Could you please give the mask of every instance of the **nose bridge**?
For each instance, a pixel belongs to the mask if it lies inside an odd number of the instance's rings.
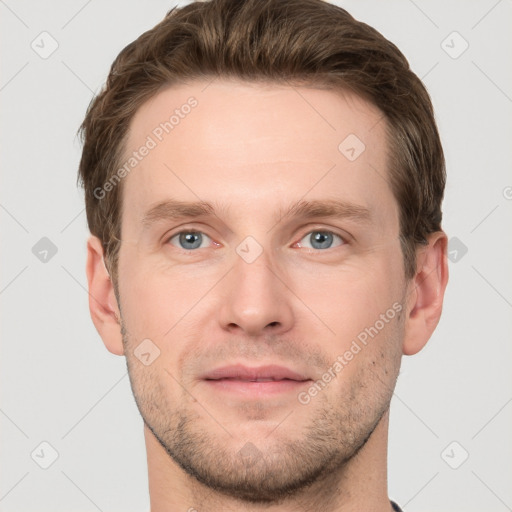
[[[264,249],[253,237],[247,237],[237,246],[232,271],[228,276],[227,292],[223,295],[220,320],[224,328],[231,329],[238,327],[248,334],[255,335],[271,330],[275,332],[289,329],[293,318],[290,301],[289,292],[281,280],[278,264],[269,249]]]
[[[275,298],[276,294],[276,283],[278,271],[276,263],[269,250],[263,250],[258,254],[257,250],[249,245],[249,250],[247,250],[247,245],[245,245],[246,252],[242,255],[239,253],[243,251],[244,246],[242,245],[237,249],[238,258],[236,258],[234,272],[240,292],[243,292],[243,298],[250,299],[251,295],[254,296],[263,294],[268,295],[267,300]],[[251,292],[250,294],[245,292]]]

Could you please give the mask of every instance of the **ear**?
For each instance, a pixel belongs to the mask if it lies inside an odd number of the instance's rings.
[[[103,249],[101,242],[97,237],[91,235],[87,242],[87,260],[86,269],[89,291],[89,307],[92,320],[106,347],[112,353],[118,355],[123,355],[124,351],[123,347],[120,320],[120,313],[112,282],[105,265]]]
[[[445,290],[448,280],[447,247],[447,236],[442,230],[428,235],[428,245],[418,250],[416,258],[417,268],[416,274],[409,284],[408,290],[407,313],[403,351],[404,355],[413,355],[420,351],[430,338],[438,323],[441,315]]]

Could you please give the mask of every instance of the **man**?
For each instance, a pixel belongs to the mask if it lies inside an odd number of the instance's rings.
[[[389,406],[403,354],[413,355],[425,345],[439,321],[447,279],[446,236],[441,228],[441,206],[445,182],[444,158],[429,96],[399,50],[372,28],[355,20],[343,9],[319,0],[211,0],[172,10],[162,22],[126,47],[114,62],[105,87],[90,106],[82,127],[84,146],[80,168],[90,230],[87,267],[92,319],[108,350],[126,357],[132,389],[145,425],[151,511],[381,511],[400,510],[388,497],[386,469]]]

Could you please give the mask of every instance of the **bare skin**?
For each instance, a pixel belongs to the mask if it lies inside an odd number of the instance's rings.
[[[141,107],[132,121],[126,148],[127,158],[157,132],[153,130],[193,96],[198,104],[152,147],[123,181],[122,240],[119,259],[118,297],[104,264],[101,243],[94,235],[89,238],[87,270],[92,320],[110,352],[126,356],[132,388],[144,421],[152,512],[177,511],[391,511],[387,490],[387,450],[388,410],[403,354],[413,355],[425,345],[439,321],[447,279],[446,236],[442,231],[431,235],[427,246],[417,250],[417,275],[406,281],[399,238],[399,209],[387,180],[387,145],[384,120],[376,107],[353,95],[313,88],[243,83],[218,79],[212,82],[196,82],[165,89]],[[302,377],[277,383],[211,378],[212,369],[239,364],[251,369],[278,364]],[[152,206],[169,200],[211,203],[215,211],[194,217],[160,218],[142,223]],[[311,211],[285,213],[294,202],[341,201],[340,216],[316,215]],[[353,161],[338,146],[353,133],[366,147]],[[159,355],[147,365],[137,357],[137,347],[146,339],[145,353]]]

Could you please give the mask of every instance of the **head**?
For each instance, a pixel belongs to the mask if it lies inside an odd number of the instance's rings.
[[[345,10],[319,0],[244,1],[197,2],[169,12],[162,22],[126,47],[114,61],[105,87],[91,103],[81,129],[84,145],[79,174],[84,189],[90,234],[88,268],[92,318],[110,352],[126,355],[132,388],[146,426],[178,466],[207,486],[239,498],[263,501],[297,491],[352,460],[386,416],[403,354],[414,354],[427,342],[439,319],[446,280],[446,238],[441,228],[441,206],[445,182],[444,158],[428,93],[399,50],[374,29],[352,18]],[[227,364],[286,366],[302,376],[287,390],[263,398],[217,387],[223,382],[211,382],[211,371]]]

